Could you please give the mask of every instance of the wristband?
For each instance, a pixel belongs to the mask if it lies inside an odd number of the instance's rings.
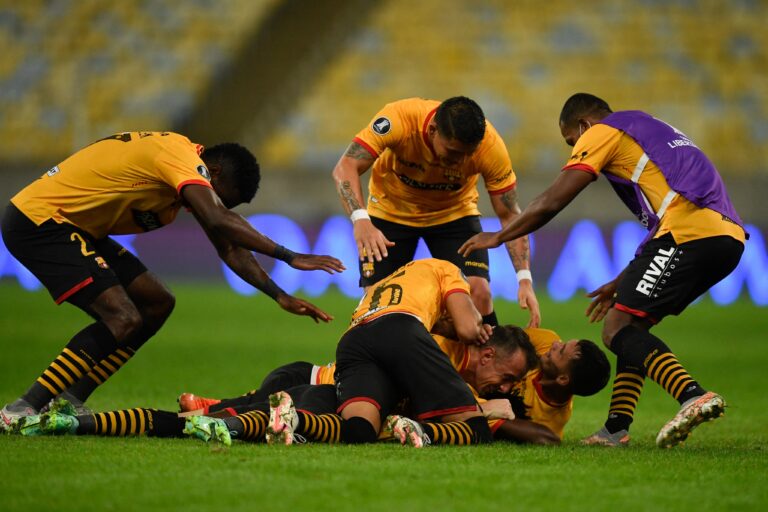
[[[361,219],[370,219],[370,217],[366,209],[357,209],[351,212],[350,218],[353,223]]]
[[[528,280],[532,282],[532,275],[530,270],[528,269],[522,269],[524,270],[519,270],[516,275],[518,283],[523,280]]]
[[[292,251],[281,245],[277,245],[274,252],[274,258],[284,261],[289,264],[290,264],[296,256],[296,253]]]

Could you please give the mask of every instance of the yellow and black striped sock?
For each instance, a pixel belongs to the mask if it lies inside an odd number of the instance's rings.
[[[269,421],[269,414],[260,410],[254,410],[228,418],[223,418],[228,427],[233,438],[249,441],[260,441],[264,440],[267,426]]]
[[[633,421],[634,413],[641,395],[644,383],[644,376],[636,370],[623,366],[617,361],[617,374],[614,380],[610,406],[608,415],[608,419],[605,424],[606,429],[612,434],[621,430],[629,430],[629,427]]]
[[[328,443],[340,443],[342,418],[338,415],[334,414],[323,414],[317,415],[304,411],[296,411],[299,418],[298,426],[295,432],[310,441]]]
[[[675,398],[681,404],[692,397],[701,395],[705,392],[678,361],[675,355],[671,352],[662,352],[659,350],[654,350],[645,360],[647,376],[660,385],[664,390]]]
[[[119,370],[135,354],[135,350],[127,346],[116,350],[104,358],[97,364],[93,367],[86,377],[74,385],[69,391],[73,395],[84,402],[96,388],[107,380]]]
[[[89,373],[98,360],[117,348],[117,341],[107,327],[101,321],[90,325],[75,335],[63,350],[22,397],[25,400],[38,410],[50,400],[71,387]]]
[[[617,354],[619,363],[635,369],[637,373],[644,372],[646,376],[658,384],[668,393],[681,403],[692,397],[703,395],[705,391],[688,373],[665,343],[648,331],[631,326],[626,326],[617,333],[611,342],[611,349]]]
[[[423,423],[422,425],[432,444],[466,445],[473,444],[473,434],[471,428],[465,422],[451,422],[449,423]]]
[[[118,436],[118,437],[143,434],[150,431],[154,428],[153,414],[154,410],[139,408],[121,410],[98,413],[84,417],[79,417],[80,425],[77,431],[78,434],[90,434],[108,436]]]

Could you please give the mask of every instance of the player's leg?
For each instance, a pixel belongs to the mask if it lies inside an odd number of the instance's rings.
[[[702,396],[707,403],[703,415],[721,414],[724,404],[721,397],[707,391],[691,376],[672,351],[663,341],[649,332],[650,328],[667,314],[679,314],[698,296],[731,272],[738,262],[744,246],[727,236],[698,240],[677,246],[671,236],[665,236],[648,243],[641,254],[630,265],[617,291],[616,304],[605,318],[603,338],[606,344],[617,356],[617,374],[614,383],[609,417],[603,429],[584,441],[593,444],[617,445],[626,443],[604,442],[608,437],[616,438],[628,432],[641,391],[644,377],[652,379],[681,404],[681,411],[697,405]],[[674,432],[678,443],[688,435],[689,429],[684,432]],[[655,274],[659,279],[648,278]]]
[[[83,404],[96,388],[117,372],[140,349],[142,345],[158,331],[172,312],[175,302],[173,295],[156,275],[148,271],[140,261],[112,240],[108,250],[101,244],[104,253],[110,256],[107,260],[116,272],[128,295],[138,311],[142,321],[141,327],[123,344],[105,357],[84,377],[67,390],[64,397],[76,404]]]
[[[420,321],[408,315],[391,314],[372,322],[369,337],[380,339],[379,343],[369,345],[367,350],[375,356],[378,364],[400,392],[410,400],[410,410],[421,425],[425,441],[429,444],[472,444],[492,442],[492,433],[470,389],[455,369],[447,355],[442,351]],[[387,427],[397,427],[388,422]],[[438,423],[425,423],[434,420]]]
[[[403,265],[413,260],[419,238],[418,229],[372,217],[371,221],[390,241],[395,242],[394,246],[388,248],[388,256],[379,262],[370,263],[367,259],[359,262],[360,274],[360,286],[365,288],[372,285],[393,272]]]
[[[67,301],[92,314],[97,320],[72,337],[63,350],[22,397],[2,410],[3,419],[6,424],[14,418],[36,412],[52,398],[61,393],[87,374],[104,357],[115,350],[141,326],[141,317],[111,268],[95,248],[93,239],[85,232],[73,226],[49,221],[37,226],[12,205],[6,211],[2,227],[5,244],[11,254],[31,271],[47,288],[57,304]]]
[[[469,238],[482,231],[478,216],[470,216],[436,226],[431,226],[422,230],[423,236],[432,256],[439,259],[450,261],[459,267],[469,280],[471,297],[476,307],[483,317],[484,323],[495,326],[499,324],[494,309],[490,287],[489,260],[488,252],[486,249],[474,251],[466,258],[457,253],[459,248]]]
[[[306,384],[310,384],[315,367],[311,362],[297,361],[277,368],[271,371],[262,381],[260,387],[238,397],[218,399],[202,397],[189,393],[184,393],[179,396],[178,403],[182,412],[193,412],[197,414],[211,415],[224,411],[230,411],[232,415],[256,408],[259,404],[267,402],[269,395],[279,391]]]

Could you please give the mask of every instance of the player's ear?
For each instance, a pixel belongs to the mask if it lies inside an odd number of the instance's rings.
[[[480,359],[480,364],[485,365],[489,363],[494,358],[495,354],[495,347],[485,347],[481,348]]]
[[[555,379],[558,384],[559,385],[564,387],[569,385],[570,381],[570,377],[568,374],[564,373],[560,373]]]

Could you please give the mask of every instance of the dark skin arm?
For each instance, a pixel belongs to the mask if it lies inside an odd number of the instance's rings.
[[[472,237],[459,248],[459,253],[466,256],[473,250],[498,247],[502,243],[524,236],[542,227],[558,214],[563,209],[585,188],[594,180],[594,175],[585,171],[572,170],[561,172],[553,184],[529,204],[522,213],[500,231],[491,233],[480,233]]]
[[[499,428],[494,432],[494,438],[498,440],[506,440],[521,443],[543,445],[560,445],[561,439],[548,428],[532,421],[519,419],[513,420],[505,420]]]
[[[182,195],[219,254],[220,258],[242,279],[271,297],[285,310],[298,315],[310,316],[316,321],[330,322],[332,317],[310,303],[287,294],[274,283],[256,260],[251,251],[273,256],[277,248],[277,244],[254,229],[250,225],[243,217],[227,209],[213,190],[199,185],[188,185],[182,189]],[[331,272],[344,270],[341,262],[329,256],[297,255],[290,264],[294,267],[307,270],[322,269]]]

